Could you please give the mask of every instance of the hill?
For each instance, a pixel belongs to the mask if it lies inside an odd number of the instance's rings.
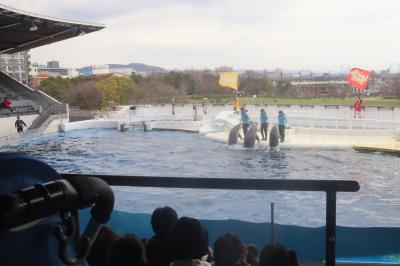
[[[149,73],[154,72],[166,72],[167,70],[161,67],[143,64],[141,63],[131,63],[126,65],[122,64],[108,64],[110,69],[114,69],[119,68],[119,69],[124,68],[132,69],[137,72],[145,72]]]

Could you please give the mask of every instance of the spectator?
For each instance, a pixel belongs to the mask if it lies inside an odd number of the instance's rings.
[[[24,121],[20,119],[20,117],[21,116],[17,115],[17,120],[15,122],[15,127],[17,128],[17,132],[21,134],[23,133],[23,129],[25,125],[26,128],[26,125]]]
[[[256,246],[252,244],[248,245],[247,246],[247,251],[248,251],[246,259],[247,263],[251,265],[252,266],[258,266],[258,250]]]
[[[233,266],[239,262],[243,249],[243,245],[240,239],[235,234],[229,233],[219,237],[214,244],[214,250],[215,266]]]
[[[117,238],[111,242],[108,252],[108,266],[142,266],[146,265],[145,257],[145,253],[143,245],[140,240],[133,235],[128,235],[128,234],[121,237]]]
[[[241,253],[240,256],[239,260],[236,264],[236,266],[250,266],[250,264],[248,264],[246,260],[248,252],[246,245],[242,243]]]
[[[98,236],[92,246],[90,252],[88,256],[87,261],[90,266],[107,266],[108,252],[109,247],[111,243],[114,239],[118,238],[118,236],[114,231],[107,227],[105,225],[101,230]]]
[[[297,257],[297,256],[296,252],[292,250],[288,250],[288,249],[276,243],[274,244],[270,244],[264,247],[260,254],[259,265],[262,266],[298,266]]]
[[[1,107],[5,109],[7,109],[11,112],[12,112],[16,109],[12,107],[11,106],[11,101],[6,97],[4,97],[3,101],[1,103]]]
[[[146,255],[148,262],[149,266],[168,266],[171,261],[170,246],[168,242],[168,236],[169,232],[178,219],[175,210],[169,207],[164,207],[155,209],[152,215],[151,220],[152,229],[155,234],[145,245],[146,251]]]
[[[199,260],[208,253],[208,232],[201,224],[197,219],[186,217],[181,217],[175,224],[171,230],[169,238],[172,250],[172,261],[169,266],[209,266],[211,265],[207,262]]]
[[[281,142],[284,142],[285,136],[285,129],[287,121],[287,119],[283,112],[283,111],[280,110],[278,116],[278,121],[279,131]]]

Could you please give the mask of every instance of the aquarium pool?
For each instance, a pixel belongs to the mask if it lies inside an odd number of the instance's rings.
[[[361,188],[357,193],[339,193],[337,204],[337,224],[344,226],[367,227],[400,227],[400,161],[399,157],[376,153],[369,154],[356,152],[351,149],[311,149],[283,148],[279,150],[245,149],[240,146],[231,147],[225,144],[212,141],[200,135],[181,132],[119,132],[114,130],[92,129],[43,136],[8,147],[2,147],[1,151],[25,152],[45,161],[62,173],[89,173],[119,175],[133,175],[234,178],[321,179],[346,179],[359,181]],[[117,210],[132,213],[151,213],[154,208],[164,205],[169,205],[175,208],[179,215],[193,216],[203,219],[219,220],[234,219],[252,222],[269,222],[269,202],[275,202],[275,221],[280,224],[316,227],[325,225],[325,194],[312,192],[277,192],[182,189],[114,187]]]

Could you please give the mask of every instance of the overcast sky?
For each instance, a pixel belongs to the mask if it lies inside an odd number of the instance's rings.
[[[42,63],[52,60],[58,60],[66,67],[79,67],[96,64],[136,62],[157,65],[168,69],[205,68],[213,68],[219,66],[231,66],[237,69],[272,69],[280,67],[286,69],[345,70],[349,67],[359,67],[378,70],[392,66],[392,71],[397,71],[400,66],[400,1],[396,0],[223,0],[111,0],[107,1],[91,0],[0,0],[4,4],[17,8],[45,15],[90,22],[102,23],[106,25],[106,29],[90,34],[32,50],[32,61]]]

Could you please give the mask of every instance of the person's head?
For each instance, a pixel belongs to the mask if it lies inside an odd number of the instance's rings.
[[[270,245],[265,246],[261,252],[260,257],[259,266],[298,266],[297,257],[297,255],[295,251],[290,250],[279,244],[275,243],[273,244],[268,244]]]
[[[265,109],[261,109],[260,112],[265,112]]]
[[[248,244],[250,245],[247,245],[247,255],[246,259],[247,263],[251,265],[255,265],[255,261],[258,255],[258,250],[256,246],[252,244]]]
[[[239,259],[241,262],[245,262],[246,260],[247,255],[248,251],[247,252],[247,247],[246,245],[242,243],[241,248],[240,259]]]
[[[282,110],[279,110],[279,115],[283,115],[284,114]]]
[[[240,111],[243,112],[245,112],[246,111],[244,107],[242,107],[244,106],[240,107]]]
[[[18,116],[17,114],[17,120],[21,119],[20,118],[19,114]]]
[[[6,95],[4,98],[4,100],[8,99]]]
[[[201,224],[197,219],[186,217],[181,217],[175,224],[170,231],[169,240],[172,250],[172,260],[195,259],[199,259],[208,253],[208,232]]]
[[[100,230],[100,231],[90,250],[89,254],[87,258],[88,265],[93,266],[107,266],[108,261],[107,263],[108,250],[110,245],[114,239],[118,238],[118,236],[114,231],[109,228],[105,226]]]
[[[231,233],[229,233],[219,237],[214,244],[214,256],[217,266],[228,266],[235,265],[239,260],[243,251],[243,245],[239,237]]]
[[[161,207],[154,210],[151,218],[151,222],[152,228],[155,234],[158,235],[162,236],[166,236],[172,227],[176,222],[178,220],[176,211],[170,207],[166,206],[167,207]]]
[[[124,235],[112,241],[109,248],[108,253],[108,266],[140,266],[145,265],[145,254],[143,245],[140,240],[133,235]]]

